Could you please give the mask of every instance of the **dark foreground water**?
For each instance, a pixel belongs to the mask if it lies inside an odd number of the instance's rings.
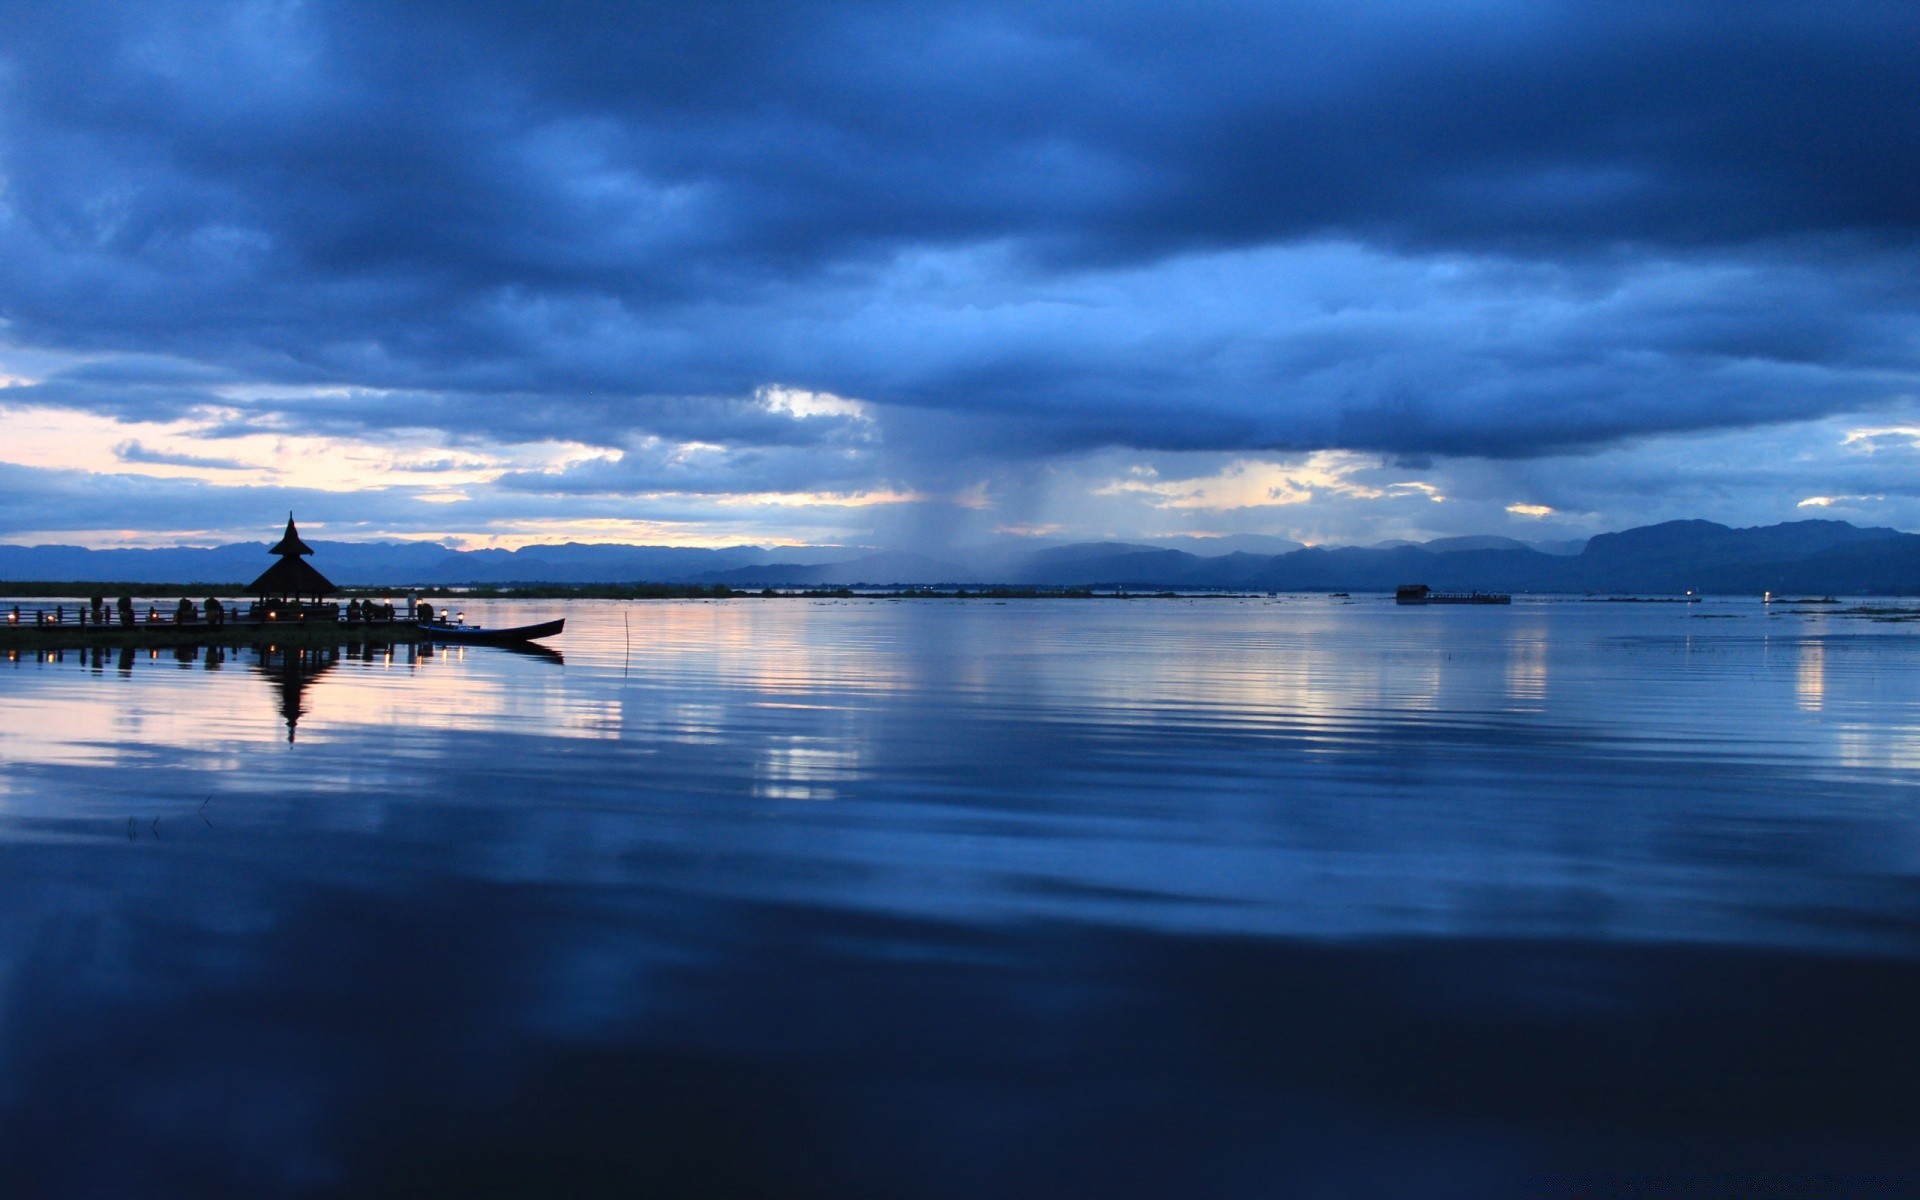
[[[304,664],[254,653],[0,662],[0,1191],[9,1196],[699,1196],[836,1197],[1730,1195],[1908,1195],[1920,1165],[1920,626],[1760,608],[1539,602],[1499,609],[1417,609],[1315,598],[1247,601],[761,601],[568,605],[563,660],[487,649],[375,652]],[[500,621],[563,606],[473,606]]]

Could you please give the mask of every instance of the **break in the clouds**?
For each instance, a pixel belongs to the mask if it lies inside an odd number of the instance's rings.
[[[0,538],[146,537],[250,532],[293,495],[337,532],[506,539],[587,534],[675,541],[928,539],[1044,529],[1097,536],[1256,531],[1327,540],[1491,531],[1562,535],[1681,514],[1748,522],[1840,513],[1911,524],[1902,455],[1920,370],[1920,13],[1909,3],[1034,4],[360,5],[276,1],[251,5],[0,5],[0,450],[12,502]]]

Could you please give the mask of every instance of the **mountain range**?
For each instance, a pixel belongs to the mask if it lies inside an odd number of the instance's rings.
[[[1117,586],[1135,589],[1210,588],[1274,591],[1377,591],[1416,581],[1444,590],[1540,592],[1920,594],[1920,535],[1821,519],[1744,529],[1687,519],[1595,536],[1584,543],[1530,543],[1494,536],[1444,538],[1422,543],[1394,542],[1362,547],[1304,547],[1278,538],[1177,539],[1182,548],[1123,542],[1055,544],[1007,543],[941,554],[823,547],[739,547],[712,549],[573,543],[461,552],[433,543],[313,541],[317,565],[339,584],[364,586],[629,583],[724,584],[736,587],[858,585],[952,585]],[[211,547],[93,550],[76,546],[0,546],[0,581],[245,583],[267,565],[266,543],[240,543]]]

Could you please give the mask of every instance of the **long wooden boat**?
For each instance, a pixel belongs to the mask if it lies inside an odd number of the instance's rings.
[[[1456,604],[1487,605],[1511,605],[1511,595],[1502,593],[1471,592],[1467,593],[1447,593],[1437,592],[1423,584],[1400,585],[1396,590],[1396,603],[1402,605],[1433,605]]]
[[[429,621],[419,621],[418,630],[423,640],[486,643],[522,643],[555,636],[562,632],[565,622],[564,618],[522,626],[496,628]]]

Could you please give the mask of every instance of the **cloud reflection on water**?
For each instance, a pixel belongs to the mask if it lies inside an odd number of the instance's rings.
[[[1822,940],[1844,933],[1779,901],[1788,894],[1855,896],[1881,846],[1912,841],[1897,804],[1914,751],[1916,645],[1900,631],[1735,611],[1723,622],[1633,606],[1528,603],[1510,612],[1422,612],[1289,600],[1121,603],[767,602],[570,605],[565,664],[471,648],[342,654],[308,675],[190,671],[143,659],[129,672],[18,663],[4,706],[12,774],[126,767],[176,777],[188,797],[245,786],[290,798],[349,794],[407,824],[504,820],[550,878],[627,876],[664,853],[666,875],[694,893],[815,901],[937,916],[966,912],[1315,936],[1564,929],[1568,912],[1600,913],[1608,937]],[[1806,825],[1839,839],[1782,878],[1712,849],[1774,839]],[[750,865],[721,875],[681,869],[673,846],[699,846]],[[297,745],[281,746],[290,695],[301,708]]]
[[[529,1182],[564,1161],[591,1195],[696,1180],[678,1191],[864,1195],[1168,1194],[1266,1195],[1337,1180],[1333,1193],[1430,1196],[1436,1176],[1492,1196],[1540,1164],[1616,1160],[1622,1146],[1765,1146],[1793,1166],[1839,1122],[1866,1146],[1903,1146],[1920,1094],[1887,1066],[1920,1040],[1906,1003],[1920,941],[1911,899],[1920,864],[1912,796],[1920,649],[1909,628],[1768,615],[1728,601],[1710,622],[1661,606],[1522,604],[1509,611],[1418,612],[1290,598],[1279,601],[569,603],[564,663],[488,650],[339,654],[300,676],[298,740],[285,739],[286,675],[243,653],[223,663],[16,661],[0,674],[0,1150],[53,1191],[210,1196],[403,1190],[407,1179]],[[469,604],[504,623],[552,606]],[[1820,707],[1805,707],[1806,663],[1819,662]],[[128,1153],[93,1154],[94,1133]]]

